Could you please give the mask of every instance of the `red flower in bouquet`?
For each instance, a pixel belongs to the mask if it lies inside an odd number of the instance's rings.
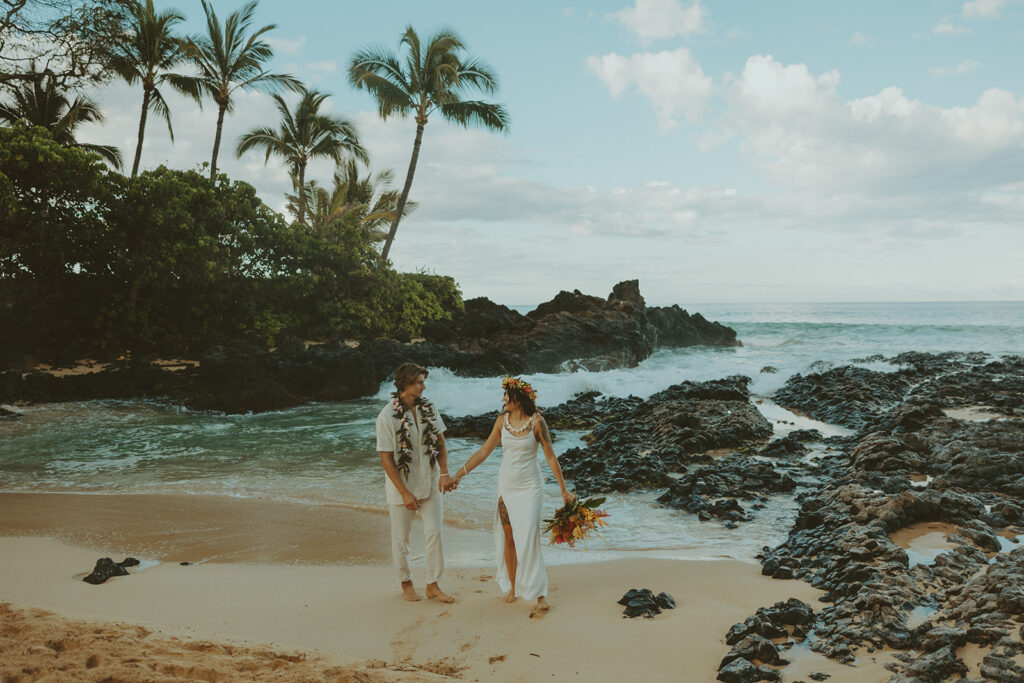
[[[576,541],[584,541],[589,532],[609,525],[602,519],[610,515],[605,511],[598,508],[607,498],[591,498],[584,500],[575,498],[556,511],[552,519],[545,519],[546,525],[544,532],[549,534],[550,544],[559,544],[566,543],[571,547],[575,546]]]

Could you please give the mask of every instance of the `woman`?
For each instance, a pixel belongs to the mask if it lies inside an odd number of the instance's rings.
[[[520,597],[528,600],[537,599],[530,616],[536,616],[550,609],[546,599],[548,584],[540,543],[540,524],[543,499],[543,482],[537,456],[538,444],[542,445],[546,460],[559,485],[565,503],[576,497],[566,489],[562,473],[553,449],[548,428],[535,403],[536,393],[528,383],[519,378],[505,377],[502,383],[504,394],[504,408],[496,420],[491,433],[482,447],[468,459],[456,474],[456,484],[486,459],[500,442],[503,453],[499,476],[498,498],[494,525],[495,543],[498,559],[496,578],[499,587],[506,593],[503,599],[510,604]]]

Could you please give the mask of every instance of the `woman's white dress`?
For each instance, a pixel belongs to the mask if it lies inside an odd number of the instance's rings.
[[[511,524],[517,555],[516,596],[528,600],[546,596],[548,587],[546,571],[541,551],[540,526],[543,496],[543,482],[537,455],[538,443],[531,428],[522,436],[511,434],[506,426],[502,426],[501,444],[503,452],[499,475],[498,496],[504,501]],[[498,561],[496,580],[501,590],[507,593],[511,587],[504,559],[504,532],[496,509],[494,525],[495,547]]]

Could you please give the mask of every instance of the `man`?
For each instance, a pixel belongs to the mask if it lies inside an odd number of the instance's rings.
[[[409,565],[409,538],[413,519],[418,510],[423,521],[426,552],[427,576],[426,597],[448,603],[454,600],[439,588],[438,583],[444,569],[442,539],[443,515],[441,494],[455,489],[454,479],[448,474],[446,445],[443,434],[445,426],[433,404],[422,398],[428,369],[406,361],[394,373],[395,392],[390,402],[380,412],[376,421],[377,447],[386,476],[385,486],[390,520],[393,558],[405,601],[421,600],[413,585]]]

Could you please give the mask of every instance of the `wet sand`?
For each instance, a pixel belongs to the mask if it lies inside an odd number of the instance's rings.
[[[937,556],[946,550],[956,547],[954,543],[947,540],[949,536],[958,533],[956,527],[949,524],[937,522],[920,522],[898,530],[891,534],[891,539],[893,543],[905,549],[911,566],[915,564],[931,564]]]

